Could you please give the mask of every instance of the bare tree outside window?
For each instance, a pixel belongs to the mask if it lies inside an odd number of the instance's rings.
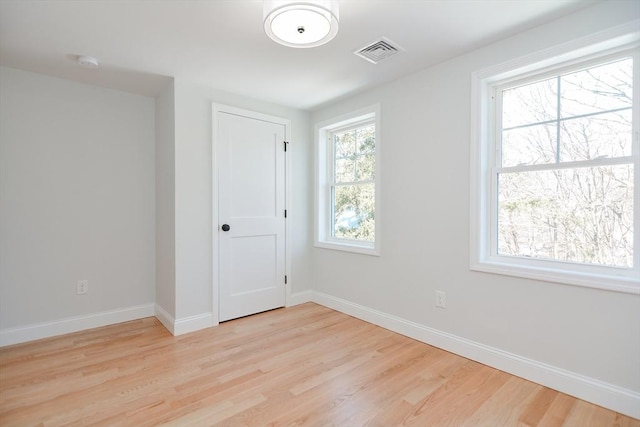
[[[497,174],[498,224],[497,254],[616,267],[633,267],[634,201],[634,168],[632,156],[632,105],[633,59],[627,58],[500,91],[501,105],[500,157]]]

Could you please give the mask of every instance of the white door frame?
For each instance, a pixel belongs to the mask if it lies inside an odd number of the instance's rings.
[[[217,146],[218,116],[222,112],[284,125],[286,130],[285,135],[286,141],[291,142],[291,123],[290,119],[265,114],[222,104],[212,103],[212,235],[213,246],[212,251],[212,314],[213,326],[219,325],[219,291],[220,287],[219,264],[219,243],[221,230],[219,229],[218,170]],[[285,208],[287,212],[287,218],[285,222],[285,272],[287,279],[285,286],[285,307],[290,305],[292,279],[290,270],[291,262],[291,184],[290,180],[291,162],[291,144],[288,144],[287,154],[285,158]]]

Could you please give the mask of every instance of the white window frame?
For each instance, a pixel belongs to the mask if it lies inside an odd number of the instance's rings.
[[[546,281],[636,294],[640,294],[640,147],[638,119],[640,88],[639,20],[623,25],[531,55],[472,73],[471,136],[470,228],[471,236],[470,266],[471,270]],[[516,81],[537,76],[560,74],[562,70],[580,64],[595,62],[625,52],[634,58],[633,129],[633,145],[631,158],[634,164],[634,251],[633,268],[620,268],[502,255],[497,254],[497,185],[495,181],[497,164],[498,141],[494,93],[497,88]]]
[[[381,238],[381,166],[380,157],[381,149],[380,106],[377,104],[316,124],[315,129],[316,142],[315,159],[315,199],[316,203],[314,227],[315,231],[314,246],[321,248],[339,250],[369,255],[380,256]],[[354,127],[366,123],[373,123],[375,127],[375,178],[373,182],[375,189],[375,236],[373,242],[351,239],[345,239],[332,236],[332,223],[331,219],[332,211],[331,188],[334,163],[332,142],[328,140],[330,134],[337,131]]]

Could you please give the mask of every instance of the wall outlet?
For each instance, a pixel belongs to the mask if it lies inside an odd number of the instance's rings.
[[[77,295],[83,295],[88,293],[88,280],[80,280],[77,282],[77,286],[76,291]]]
[[[445,308],[446,306],[446,292],[441,290],[436,290],[436,299],[435,306],[441,308]]]

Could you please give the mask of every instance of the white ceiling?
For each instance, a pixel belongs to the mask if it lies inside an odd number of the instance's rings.
[[[400,77],[580,9],[601,0],[340,0],[340,29],[335,39],[326,45],[311,49],[286,48],[275,43],[264,34],[262,0],[0,0],[0,65],[51,75],[91,84],[153,96],[167,83],[167,76],[185,79],[221,90],[300,109],[312,109],[330,101]],[[375,66],[351,53],[383,35],[406,50]],[[75,62],[78,54],[98,57],[102,65],[98,70],[81,69]]]

